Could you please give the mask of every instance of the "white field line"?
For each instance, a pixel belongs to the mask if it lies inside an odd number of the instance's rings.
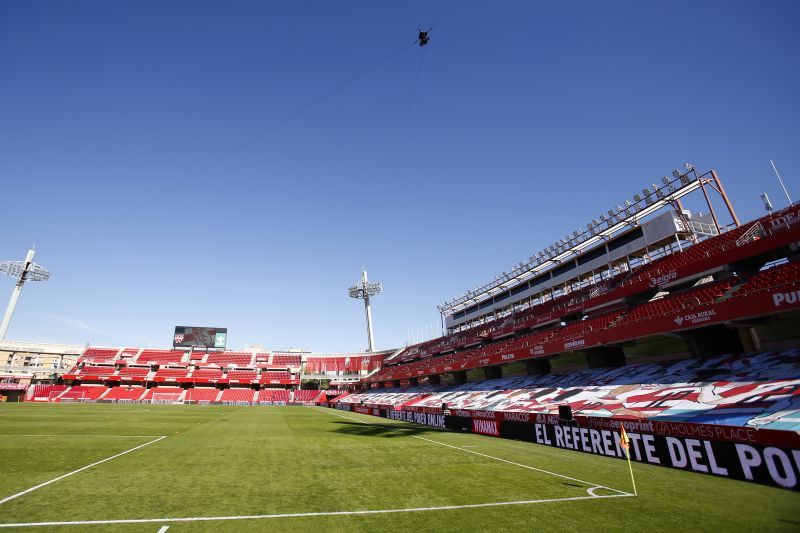
[[[112,438],[150,438],[163,437],[160,435],[118,435],[96,434],[0,434],[0,438],[15,437],[89,437]]]
[[[45,482],[20,492],[7,497],[0,500],[0,505],[14,499],[51,484],[88,469],[132,452],[154,443],[158,442],[167,436],[160,436],[155,439],[112,456],[90,464],[68,473]]]
[[[164,526],[160,528],[157,533],[166,533],[170,526]]]
[[[461,447],[448,444],[423,437],[409,434],[400,428],[371,423],[362,419],[353,418],[336,412],[332,409],[320,408],[329,414],[361,423],[377,426],[395,431],[410,437],[446,447],[508,464],[522,468],[585,484],[595,488],[600,488],[615,492],[621,495],[634,496],[630,493],[591,482],[519,463],[486,454]]]
[[[0,524],[0,528],[6,528],[91,525],[126,524],[133,524],[167,522],[194,522],[271,519],[313,517],[386,514],[468,509],[507,506],[514,506],[534,504],[630,497],[634,496],[632,494],[625,493],[610,495],[569,497],[563,498],[528,500],[497,502],[470,504],[407,508],[346,511],[293,513],[253,515],[165,518],[127,519],[105,520],[35,522],[27,523],[10,523]]]
[[[135,409],[113,408],[105,408],[101,409],[94,409],[86,411],[86,413],[78,413],[81,414],[87,414],[96,412],[101,411],[115,411],[121,413],[139,413],[150,412],[150,409]],[[36,411],[30,410],[21,410],[16,409],[0,408],[0,412],[4,412],[16,414],[23,414],[27,415],[32,413],[35,414],[41,413]],[[42,402],[43,405],[55,405],[51,403],[47,403]],[[77,414],[75,413],[69,413],[72,414]]]

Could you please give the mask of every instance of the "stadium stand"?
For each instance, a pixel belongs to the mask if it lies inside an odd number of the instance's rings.
[[[243,367],[247,367],[252,366],[254,357],[253,354],[244,352],[210,352],[206,361],[206,364],[215,364],[223,367],[231,365]]]
[[[105,400],[126,401],[124,400],[132,401],[139,400],[144,394],[146,390],[144,387],[138,386],[117,386],[112,388],[103,398]]]
[[[186,368],[161,368],[154,374],[154,381],[175,381],[179,378],[185,378],[188,372]]]
[[[70,388],[58,397],[58,401],[81,400],[96,400],[109,389],[107,387],[100,385],[77,385]]]
[[[234,380],[239,381],[248,382],[252,380],[256,380],[258,376],[256,371],[251,369],[232,369],[227,372],[226,378],[230,380]]]
[[[121,380],[128,380],[139,381],[143,380],[150,372],[150,367],[124,367],[120,369],[118,374]]]
[[[232,402],[241,403],[245,402],[250,403],[254,402],[255,391],[248,388],[232,388],[228,389],[224,389],[220,398],[219,401],[223,402]]]
[[[284,389],[272,389],[268,388],[266,389],[262,389],[259,391],[257,401],[260,402],[289,402],[289,392]]]
[[[299,367],[301,364],[302,356],[294,354],[273,354],[270,364],[270,367],[278,368],[279,367]]]
[[[293,402],[313,402],[321,392],[317,390],[295,390],[293,397]]]
[[[667,316],[680,312],[685,314],[694,309],[705,310],[708,304],[722,302],[734,302],[752,295],[759,291],[779,289],[784,286],[796,284],[800,278],[800,265],[796,262],[787,262],[759,272],[747,279],[737,276],[705,283],[673,294],[669,294],[637,305],[631,305],[623,310],[610,311],[593,317],[526,333],[508,340],[485,344],[446,355],[429,355],[409,363],[389,364],[370,377],[368,381],[379,381],[396,377],[399,370],[404,377],[440,373],[443,366],[464,364],[461,369],[482,366],[474,359],[498,354],[503,351],[521,350],[533,346],[547,346],[551,354],[569,350],[569,342],[573,339],[580,339],[580,346],[584,348],[592,346],[591,342],[585,340],[583,336],[595,335],[596,343],[620,342],[642,336],[632,325],[645,321]],[[675,324],[668,320],[662,320],[660,328],[647,334],[667,333],[675,329]],[[744,318],[748,315],[748,305],[740,305],[732,308]],[[408,361],[413,356],[404,355],[399,361]]]
[[[112,363],[116,358],[119,350],[116,348],[87,348],[78,360],[78,363]]]
[[[261,373],[261,381],[278,380],[287,380],[291,379],[291,374],[287,371],[267,371]]]
[[[159,395],[162,399],[169,400],[178,400],[183,393],[183,389],[179,387],[167,386],[158,386],[147,390],[145,394],[140,400],[149,401],[154,399],[154,395]]]
[[[35,401],[49,401],[69,388],[69,387],[65,385],[43,384],[35,385],[31,399]]]
[[[180,363],[184,358],[186,352],[173,350],[158,350],[144,349],[136,360],[136,364],[154,364],[163,365],[173,363]]]
[[[206,402],[214,402],[220,394],[221,391],[212,387],[196,387],[186,390],[185,401]]]
[[[192,372],[190,378],[197,381],[201,381],[218,380],[222,378],[223,375],[222,370],[223,369],[211,367],[204,367],[196,369]]]
[[[428,386],[387,389],[353,394],[333,401],[373,406],[395,407],[401,405],[436,408],[445,404],[452,409],[558,414],[558,405],[570,405],[574,413],[597,417],[616,417],[721,424],[798,431],[800,427],[800,350],[793,349],[777,353],[771,352],[735,356],[727,355],[704,359],[689,359],[671,363],[630,365],[617,368],[588,369],[571,373],[516,377],[440,387]]]
[[[108,376],[115,373],[116,369],[114,366],[95,366],[86,364],[79,370],[79,375],[104,376]]]

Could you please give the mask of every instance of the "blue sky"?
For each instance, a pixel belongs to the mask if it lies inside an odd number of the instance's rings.
[[[512,266],[689,161],[702,170],[717,168],[743,220],[762,213],[758,193],[767,192],[778,207],[786,204],[768,161],[774,158],[791,192],[800,199],[800,31],[800,3],[793,1],[541,2],[421,1],[158,1],[8,1],[0,3],[0,176],[5,224],[0,236],[0,259],[20,259],[34,242],[38,261],[54,272],[50,282],[26,286],[9,332],[8,339],[112,345],[169,346],[174,325],[227,326],[230,348],[258,342],[272,348],[303,347],[320,352],[364,349],[363,307],[345,292],[365,267],[385,288],[373,305],[378,348],[395,347],[439,320],[435,305]],[[437,21],[428,47],[410,46],[417,29]],[[14,281],[0,279],[0,303],[4,307]]]

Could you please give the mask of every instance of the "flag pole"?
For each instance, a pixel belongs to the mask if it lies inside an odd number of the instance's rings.
[[[637,494],[638,496],[632,469],[632,465],[629,452],[628,454],[627,452],[627,456],[631,478],[635,497]]]
[[[620,422],[620,437],[621,445],[625,453],[627,458],[635,497],[637,494],[638,496],[633,473],[629,447],[630,449],[629,439],[625,430],[622,422]]]

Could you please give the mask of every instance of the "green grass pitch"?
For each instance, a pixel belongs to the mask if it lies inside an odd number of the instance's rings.
[[[794,492],[658,467],[633,464],[639,496],[624,495],[632,491],[627,462],[555,449],[529,443],[446,431],[322,408],[77,404],[0,404],[0,531],[154,532],[168,526],[168,533],[196,531],[485,531],[578,530],[678,531],[697,530],[754,531],[797,531],[800,527],[800,495]],[[142,520],[88,525],[63,522]],[[65,477],[60,477],[108,458],[115,457]],[[10,527],[6,524],[59,523]],[[355,514],[360,511],[392,511]]]

